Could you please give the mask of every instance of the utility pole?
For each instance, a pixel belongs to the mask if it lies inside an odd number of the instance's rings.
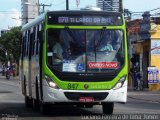
[[[124,9],[123,13],[126,20],[131,20],[132,14],[128,9]]]
[[[41,4],[43,3],[39,4],[38,6],[42,6],[43,8],[43,12],[42,10],[43,14],[45,10],[45,7],[49,7],[53,4],[48,5],[46,4]]]
[[[20,19],[25,19],[25,20],[27,24],[29,19],[33,19],[35,18],[31,18],[25,17],[26,18],[22,18]]]
[[[19,20],[23,21],[23,18],[25,20],[25,24],[29,22],[28,21],[29,19],[33,19],[35,18],[24,17],[22,18],[17,18],[19,19],[15,18],[13,18],[11,19]]]
[[[121,0],[119,0],[119,12],[123,13],[123,1]]]
[[[105,4],[104,0],[103,1],[103,12],[105,8]]]
[[[66,10],[69,10],[69,0],[66,0]]]

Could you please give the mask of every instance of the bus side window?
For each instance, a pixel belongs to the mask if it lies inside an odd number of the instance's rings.
[[[42,65],[42,49],[43,37],[43,33],[44,35],[43,30],[43,23],[42,23],[38,25],[37,38],[39,42],[38,50],[39,54],[39,64]],[[40,71],[41,71],[41,70],[40,69]]]
[[[24,56],[27,57],[28,55],[28,49],[29,37],[29,30],[27,31],[26,32],[24,45],[25,47],[24,52]]]
[[[25,34],[23,41],[23,57],[25,57],[25,53],[26,45],[26,31]]]
[[[25,54],[24,55],[25,47],[25,31],[22,35],[22,39],[21,50],[21,59],[23,59]]]
[[[43,23],[41,23],[40,25],[39,23],[38,32],[38,37],[40,44],[43,40]]]
[[[32,30],[30,37],[31,39],[31,55],[33,56],[35,53],[35,26]]]
[[[36,55],[40,54],[39,53],[39,39],[38,35],[39,25],[38,27],[37,25],[35,34],[36,38]]]
[[[33,54],[33,46],[35,35],[35,27],[33,27],[32,29],[31,27],[30,38],[30,43],[29,47],[30,45],[29,49],[30,47],[29,52],[29,58],[30,56],[30,59]]]
[[[31,56],[35,55],[34,54],[34,36],[33,31],[30,36],[31,40]]]
[[[37,50],[37,55],[40,51],[40,44],[42,43],[43,39],[43,23],[42,23],[38,25],[37,30],[37,45],[38,43],[37,47],[36,52]]]

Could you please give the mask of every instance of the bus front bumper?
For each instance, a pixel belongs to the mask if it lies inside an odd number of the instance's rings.
[[[92,98],[95,100],[91,102],[120,102],[125,103],[127,100],[127,83],[120,88],[115,90],[114,89],[108,90],[69,90],[55,89],[48,86],[47,84],[43,85],[43,102],[51,103],[62,102],[80,102],[79,98],[80,99],[82,97],[87,97]]]

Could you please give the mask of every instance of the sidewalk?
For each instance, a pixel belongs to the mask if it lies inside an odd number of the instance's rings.
[[[18,81],[19,80],[19,76],[14,76],[14,78],[11,74],[10,78],[11,80],[14,79],[12,80]],[[4,79],[5,81],[6,78],[5,74],[3,77],[0,73],[0,79]]]
[[[130,88],[128,88],[128,95],[127,93],[128,98],[136,99],[137,100],[141,100],[149,102],[160,103],[160,90],[158,91],[150,91],[147,89],[142,90],[144,91],[134,90]]]

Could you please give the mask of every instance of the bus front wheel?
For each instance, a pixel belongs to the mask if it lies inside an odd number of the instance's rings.
[[[105,114],[112,114],[113,112],[114,107],[114,103],[112,102],[104,102],[106,103],[102,103],[102,107],[104,115]]]

